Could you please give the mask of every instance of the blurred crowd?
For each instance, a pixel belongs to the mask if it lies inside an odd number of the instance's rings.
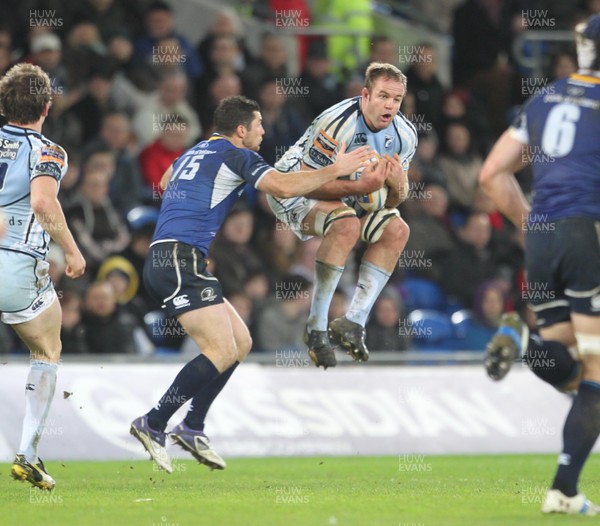
[[[409,172],[411,191],[400,211],[412,230],[410,240],[389,283],[376,304],[367,327],[367,346],[373,350],[404,350],[415,346],[422,335],[413,311],[434,312],[468,330],[441,337],[438,347],[481,350],[506,309],[524,309],[528,292],[523,272],[523,234],[507,222],[478,188],[477,177],[487,151],[529,94],[528,72],[514,61],[512,44],[516,36],[540,19],[556,21],[553,27],[568,28],[592,12],[600,12],[600,2],[461,0],[413,2],[423,14],[443,3],[435,19],[436,31],[453,38],[452,85],[442,84],[435,44],[423,41],[401,54],[396,39],[375,33],[370,1],[329,1],[326,9],[302,0],[259,2],[245,1],[217,13],[208,31],[192,42],[178,31],[175,21],[177,4],[146,0],[4,0],[0,6],[0,75],[17,61],[39,64],[52,77],[53,104],[42,131],[69,152],[69,168],[58,194],[71,229],[89,265],[84,280],[72,281],[64,277],[65,259],[56,245],[50,251],[51,274],[63,308],[63,353],[150,353],[156,350],[177,352],[186,338],[176,321],[163,318],[159,306],[147,294],[140,274],[162,200],[158,183],[166,168],[188,147],[212,133],[212,114],[220,99],[242,94],[260,102],[265,133],[260,153],[270,164],[276,161],[321,111],[347,97],[360,95],[365,66],[374,60],[398,65],[408,76],[408,90],[401,109],[417,128],[420,142]],[[262,194],[249,187],[214,242],[209,269],[221,280],[224,292],[251,329],[257,351],[304,350],[302,339],[309,303],[318,238],[301,243],[285,225],[276,222]],[[292,75],[289,46],[280,28],[292,24],[366,28],[374,33],[360,43],[348,37],[298,37],[294,50],[300,74]],[[575,50],[567,44],[546,45],[544,63],[547,82],[576,72]],[[356,282],[357,260],[365,247],[356,246],[331,307],[332,319],[344,313]],[[247,47],[243,21],[250,16],[267,26],[256,54]],[[9,329],[0,326],[0,351],[23,351]],[[527,193],[530,178],[526,172],[521,179]]]

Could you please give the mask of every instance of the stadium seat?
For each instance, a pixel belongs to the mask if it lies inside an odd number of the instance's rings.
[[[158,219],[159,211],[158,209],[150,206],[139,206],[130,210],[127,214],[127,221],[131,230],[137,230],[149,224],[156,224]]]
[[[421,350],[452,350],[456,349],[456,342],[454,338],[454,331],[450,317],[444,312],[428,309],[418,309],[411,312],[407,318],[408,328],[408,332],[416,349]]]
[[[407,311],[411,311],[417,309],[424,309],[443,310],[444,308],[446,299],[444,293],[439,285],[433,281],[421,278],[411,278],[403,281],[400,285],[400,290],[404,299]]]
[[[472,321],[473,316],[472,312],[468,309],[462,309],[452,313],[451,316],[451,322],[453,327],[454,335],[458,338],[466,338],[470,329],[471,329],[473,324]]]
[[[144,325],[147,333],[155,348],[155,354],[171,354],[179,352],[184,338],[184,330],[175,319],[168,316],[164,310],[156,310],[148,312],[144,317]]]
[[[451,320],[458,348],[463,350],[484,351],[485,347],[495,332],[495,328],[486,326],[476,320],[473,316],[473,312],[467,309],[462,309],[451,314]]]

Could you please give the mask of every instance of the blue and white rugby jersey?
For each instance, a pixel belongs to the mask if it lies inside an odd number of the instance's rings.
[[[298,170],[302,161],[308,166],[315,169],[329,165],[335,161],[335,156],[341,144],[346,143],[348,153],[366,144],[380,155],[398,153],[404,170],[407,171],[417,146],[417,133],[413,124],[399,111],[387,128],[379,131],[371,131],[365,122],[361,109],[361,96],[344,100],[321,113],[311,124],[302,136],[284,155],[275,165],[278,170],[285,172]]]
[[[559,80],[546,86],[526,103],[509,130],[514,138],[531,148],[522,154],[532,165],[534,194],[529,221],[534,223],[553,221],[561,218],[585,216],[600,219],[600,78],[581,74],[573,74],[569,78]]]
[[[256,186],[263,176],[273,168],[257,153],[248,149],[237,147],[221,135],[215,134],[207,141],[202,141],[186,151],[174,162],[171,178],[163,196],[161,208],[152,244],[167,241],[179,241],[194,246],[206,255],[213,240],[230,210],[238,200],[241,194],[248,183]]]
[[[0,249],[18,251],[43,259],[46,255],[50,238],[36,219],[30,204],[30,182],[37,176],[52,176],[59,184],[67,170],[67,155],[64,149],[34,130],[12,125],[5,125],[0,130],[0,204],[7,230],[6,234],[0,241]]]

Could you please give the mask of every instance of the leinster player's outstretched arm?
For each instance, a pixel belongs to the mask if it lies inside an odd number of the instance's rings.
[[[315,170],[304,170],[296,172],[284,173],[273,169],[264,175],[257,185],[258,189],[276,197],[287,198],[297,196],[303,196],[309,194],[314,190],[342,176],[348,175],[355,171],[366,163],[373,153],[367,145],[345,154],[346,147],[343,143],[334,163],[328,166]]]

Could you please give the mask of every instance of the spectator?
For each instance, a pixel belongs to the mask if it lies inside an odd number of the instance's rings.
[[[61,181],[60,190],[58,194],[58,198],[63,209],[66,210],[70,208],[77,194],[77,187],[79,183],[81,167],[79,150],[74,149],[73,152],[69,152],[68,165],[67,171],[62,180]]]
[[[288,55],[284,43],[283,37],[277,35],[272,33],[265,33],[262,38],[259,58],[247,66],[242,76],[243,93],[248,97],[257,101],[260,86],[265,79],[270,78],[276,78],[281,79],[290,77],[288,66]]]
[[[86,341],[91,352],[97,354],[105,353],[128,354],[135,353],[134,334],[136,327],[135,320],[132,315],[125,313],[118,305],[113,287],[106,281],[100,281],[91,285],[86,292],[83,317],[83,325],[85,329]]]
[[[187,79],[182,73],[172,73],[161,81],[158,94],[152,97],[135,115],[132,122],[132,127],[138,139],[139,146],[143,148],[155,141],[161,133],[166,124],[171,123],[180,116],[188,123],[187,147],[193,145],[201,135],[202,131],[196,114],[185,98],[187,89]]]
[[[214,111],[220,102],[225,98],[237,95],[241,95],[241,82],[239,76],[235,74],[225,74],[214,79],[208,90],[208,96],[198,108],[198,112],[202,126],[205,132],[205,137],[209,137],[212,133],[213,127],[213,122],[212,122]]]
[[[309,121],[315,118],[326,109],[340,101],[340,85],[331,71],[331,65],[326,51],[325,42],[318,40],[311,43],[308,49],[305,67],[300,77],[302,80],[302,86],[307,90],[307,97],[302,99],[302,106],[306,111],[305,115]]]
[[[437,134],[433,130],[429,133],[419,135],[419,139],[415,155],[409,169],[409,181],[412,183],[421,183],[415,186],[422,189],[427,184],[436,184],[446,188],[446,178],[437,154],[438,142]]]
[[[379,296],[374,306],[373,313],[368,322],[366,328],[367,333],[366,342],[368,348],[374,351],[405,351],[408,347],[407,336],[400,334],[399,325],[399,320],[402,315],[401,308],[401,301],[400,296],[397,291],[390,287],[386,287]]]
[[[160,77],[158,72],[145,62],[135,58],[132,38],[128,32],[121,31],[112,34],[108,41],[108,50],[110,58],[114,61],[118,73],[115,79],[115,90],[118,94],[118,99],[125,97],[128,101],[125,106],[130,107],[135,106],[137,110],[145,100],[147,94],[158,89]]]
[[[145,22],[146,34],[136,42],[136,53],[143,61],[152,62],[155,56],[162,53],[161,47],[166,46],[165,39],[170,39],[177,50],[177,54],[183,58],[178,62],[183,68],[189,82],[193,82],[203,74],[203,66],[195,51],[184,37],[176,32],[173,10],[165,1],[154,1],[147,9],[145,15]]]
[[[90,143],[86,149],[87,153],[109,150],[114,155],[115,161],[114,175],[111,180],[109,194],[116,209],[124,216],[127,211],[141,203],[143,182],[138,161],[132,153],[133,147],[133,137],[128,116],[121,112],[113,111],[105,114],[102,118],[99,137]]]
[[[412,231],[404,251],[400,258],[400,262],[412,276],[438,281],[442,279],[444,269],[447,259],[455,248],[454,236],[451,227],[448,212],[449,202],[447,192],[442,186],[435,184],[426,184],[423,189],[424,199],[418,201],[417,206],[413,214],[407,217],[407,223]]]
[[[306,347],[303,340],[310,303],[310,286],[308,280],[301,277],[291,275],[276,284],[276,297],[268,303],[259,314],[257,324],[257,337],[256,348],[262,351],[274,352],[287,350],[292,351],[305,351]]]
[[[485,103],[484,108],[488,115],[489,121],[495,134],[499,135],[506,127],[506,114],[509,107],[514,73],[511,63],[511,49],[512,5],[501,0],[468,0],[455,10],[453,28],[454,47],[453,52],[453,85],[472,89]]]
[[[500,323],[500,319],[505,310],[505,298],[504,285],[494,280],[483,282],[476,292],[473,307],[473,317],[464,338],[461,343],[461,347],[465,350],[476,350],[483,351],[491,338],[497,330]]]
[[[416,113],[419,117],[418,122],[427,122],[432,123],[436,130],[439,130],[444,89],[438,77],[437,72],[438,66],[436,53],[433,45],[426,43],[422,43],[416,47],[417,51],[411,59],[411,67],[405,72],[408,80],[408,89],[415,95],[416,103]]]
[[[253,216],[250,210],[240,207],[232,211],[226,219],[221,230],[211,247],[210,258],[214,260],[215,268],[215,275],[223,285],[223,295],[227,297],[231,294],[242,289],[244,283],[251,273],[262,269],[263,265],[261,257],[249,243],[253,232]]]
[[[447,184],[450,200],[450,204],[464,211],[471,210],[478,186],[479,173],[483,163],[482,157],[473,151],[470,132],[466,125],[458,123],[453,123],[446,129],[445,146],[444,152],[440,157],[440,165],[446,176]]]
[[[107,41],[109,36],[116,30],[122,30],[126,29],[131,21],[128,17],[122,2],[111,0],[88,0],[83,7],[83,15],[94,21],[103,40]]]
[[[300,115],[296,109],[286,102],[287,97],[277,84],[277,80],[273,78],[264,80],[259,89],[258,100],[261,108],[262,124],[265,131],[259,152],[266,162],[272,165],[277,161],[277,155],[294,144],[306,129],[308,122]]]
[[[251,59],[251,55],[246,46],[243,39],[243,30],[241,21],[236,11],[229,7],[224,7],[220,9],[210,27],[208,35],[201,41],[196,49],[201,61],[208,66],[210,59],[212,45],[215,38],[222,36],[233,37],[237,43],[238,53],[236,57],[235,67],[235,71],[243,71]]]
[[[295,235],[292,230],[285,225],[279,222],[273,224],[268,237],[259,240],[258,243],[266,272],[271,276],[272,280],[277,280],[288,274],[298,255],[301,245],[300,241]]]
[[[50,32],[36,35],[31,43],[31,54],[30,59],[31,63],[40,66],[43,70],[47,72],[51,80],[53,95],[60,94],[66,96],[68,87],[67,82],[67,71],[62,62],[62,45],[60,39],[56,34]],[[57,102],[53,96],[53,105],[56,105]]]
[[[197,104],[201,104],[206,99],[208,92],[208,88],[213,81],[218,77],[222,75],[237,74],[243,70],[239,67],[240,62],[239,58],[241,53],[239,48],[237,39],[232,35],[222,34],[224,35],[215,35],[211,40],[209,51],[208,60],[206,64],[206,72],[197,83],[195,100]]]
[[[457,299],[462,304],[469,307],[473,305],[476,291],[483,282],[496,277],[497,270],[490,244],[492,231],[488,214],[475,212],[467,216],[464,225],[457,230],[457,237],[454,248],[443,266],[441,285],[447,295]]]
[[[442,108],[442,115],[438,131],[438,135],[443,138],[446,134],[446,130],[449,125],[456,122],[467,125],[471,133],[473,140],[473,144],[477,151],[481,155],[486,155],[490,148],[492,143],[492,137],[488,122],[487,122],[484,109],[479,107],[467,91],[462,89],[454,89],[447,93],[444,98]]]
[[[68,86],[76,86],[80,83],[81,79],[89,78],[98,68],[99,62],[106,62],[107,56],[107,49],[101,37],[97,26],[90,20],[84,20],[71,27],[66,39],[66,48],[64,51],[64,62],[69,74]]]
[[[86,260],[89,273],[94,274],[104,259],[114,252],[118,252],[124,249],[129,241],[129,236],[126,228],[115,209],[108,196],[110,174],[103,170],[89,169],[84,172],[79,190],[79,194],[74,203],[65,213],[69,225]]]
[[[78,353],[85,354],[90,352],[85,333],[85,328],[82,322],[82,299],[80,294],[74,290],[67,290],[59,297],[62,310],[61,335],[62,353],[74,354]]]
[[[111,96],[112,81],[114,73],[110,64],[105,61],[102,61],[97,63],[94,69],[90,72],[86,82],[86,93],[80,100],[69,109],[69,114],[74,116],[80,124],[82,135],[81,139],[84,144],[95,138],[100,131],[102,115],[114,108]]]
[[[99,270],[98,279],[105,279],[113,270],[124,272],[121,277],[126,278],[126,287],[122,287],[122,297],[117,299],[124,304],[127,311],[135,315],[139,323],[143,324],[143,317],[147,312],[160,309],[161,305],[150,296],[143,281],[143,269],[158,217],[158,211],[154,208],[142,206],[134,209],[127,215],[131,234],[130,242],[126,248],[120,252],[111,256],[105,260]],[[112,279],[119,279],[118,275]]]
[[[152,197],[163,194],[159,183],[166,170],[170,167],[174,160],[180,156],[186,149],[188,131],[187,127],[187,123],[181,116],[177,115],[173,122],[165,123],[162,131],[158,139],[148,146],[140,153],[139,160],[146,189],[146,194],[151,191]]]

